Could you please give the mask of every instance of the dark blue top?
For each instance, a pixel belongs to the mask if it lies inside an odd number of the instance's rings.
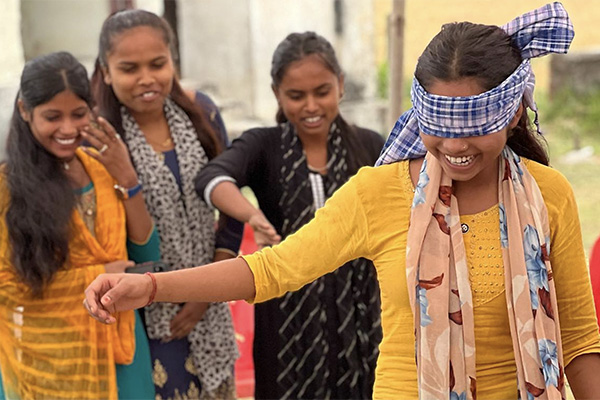
[[[174,149],[162,153],[164,154],[164,163],[168,166],[172,173],[180,190],[182,190],[182,185],[180,172],[177,157],[177,155]]]

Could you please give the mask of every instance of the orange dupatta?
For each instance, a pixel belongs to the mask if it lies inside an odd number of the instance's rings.
[[[72,212],[72,235],[69,245],[69,260],[46,288],[42,298],[32,298],[12,267],[5,216],[10,199],[4,176],[0,178],[0,204],[3,216],[0,220],[0,331],[0,368],[2,372],[6,394],[8,398],[99,399],[117,399],[115,363],[132,363],[135,348],[133,312],[119,313],[117,324],[109,326],[101,324],[89,317],[82,305],[83,293],[88,284],[98,275],[104,272],[104,264],[113,261],[127,259],[125,213],[122,203],[116,196],[113,189],[114,180],[100,163],[78,150],[77,155],[82,162],[94,185],[97,203],[97,212],[95,222],[95,237],[89,232],[77,211]]]

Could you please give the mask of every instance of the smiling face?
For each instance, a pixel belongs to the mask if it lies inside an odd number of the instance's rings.
[[[508,130],[516,126],[521,116],[522,106],[508,126],[500,131],[485,135],[461,138],[443,138],[421,133],[420,137],[428,151],[440,162],[445,173],[453,180],[465,182],[475,180],[482,182],[494,182],[497,176],[498,166],[498,158],[506,144]],[[486,91],[473,79],[467,78],[449,82],[435,81],[426,89],[429,93],[442,96],[455,97],[463,97],[481,94]]]
[[[287,67],[279,85],[273,88],[276,97],[282,110],[289,122],[294,125],[300,138],[307,135],[328,135],[331,124],[339,112],[339,101],[342,95],[343,87],[343,77],[339,77],[327,67],[323,61],[316,55],[309,55],[300,60],[290,63]]]
[[[67,161],[75,157],[75,151],[81,143],[82,137],[80,133],[81,129],[89,124],[90,120],[89,108],[86,102],[69,90],[65,90],[57,94],[49,101],[35,107],[31,110],[25,110],[22,101],[19,105],[21,115],[29,125],[34,137],[46,150],[60,159]]]
[[[160,30],[146,26],[140,26],[128,30],[112,38],[112,49],[107,55],[107,66],[103,70],[105,84],[111,85],[120,103],[127,107],[134,117],[144,114],[162,113],[164,100],[171,93],[175,72],[170,50]]]

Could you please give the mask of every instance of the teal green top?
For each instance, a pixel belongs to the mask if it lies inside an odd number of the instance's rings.
[[[136,263],[140,263],[148,261],[160,261],[161,257],[160,248],[160,238],[156,226],[154,226],[152,231],[145,243],[136,243],[127,238],[127,246],[128,258]]]

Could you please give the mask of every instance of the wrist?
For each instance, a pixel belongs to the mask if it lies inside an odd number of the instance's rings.
[[[127,176],[120,177],[116,179],[118,185],[122,186],[126,188],[130,188],[133,187],[139,183],[138,175],[134,173]]]
[[[154,274],[150,272],[146,272],[144,275],[148,276],[150,278],[148,283],[149,287],[149,290],[150,294],[149,294],[147,303],[144,307],[150,306],[154,301],[157,291],[157,285],[156,278]]]
[[[119,184],[114,185],[115,192],[118,198],[122,200],[127,200],[133,197],[143,190],[141,184],[138,180],[134,185],[130,186],[123,186]]]
[[[245,220],[246,223],[250,223],[250,221],[254,218],[258,217],[259,218],[263,217],[263,214],[260,209],[257,208],[251,205],[249,205],[249,209],[246,214],[247,216],[247,218]]]

